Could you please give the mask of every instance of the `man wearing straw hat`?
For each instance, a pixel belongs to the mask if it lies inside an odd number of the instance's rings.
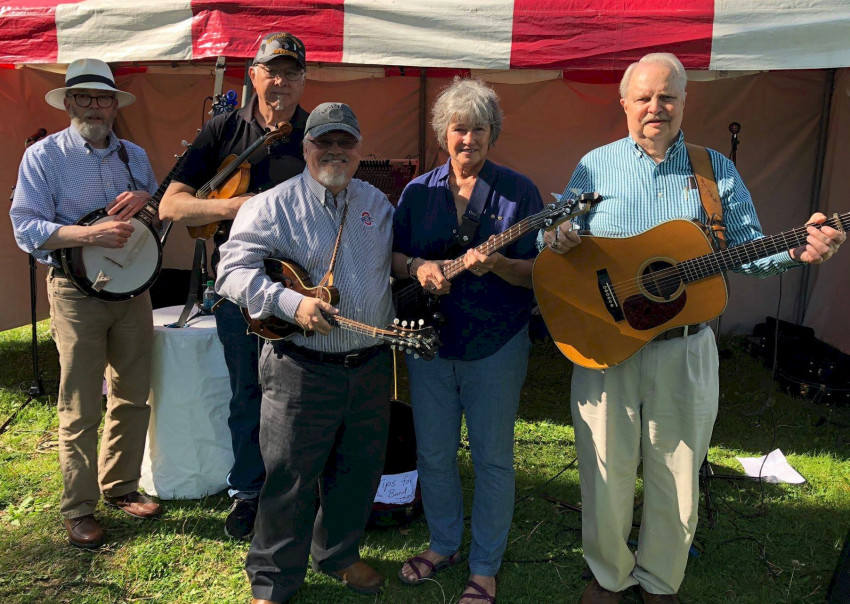
[[[137,490],[150,412],[147,401],[150,386],[151,350],[153,332],[151,302],[147,292],[127,301],[109,302],[85,295],[67,279],[53,251],[63,248],[89,246],[122,248],[134,230],[128,219],[144,208],[158,185],[144,149],[117,137],[111,130],[118,109],[136,101],[134,95],[117,89],[110,67],[98,59],[81,59],[69,64],[64,86],[51,91],[45,97],[48,104],[68,112],[71,126],[29,147],[22,160],[10,215],[18,246],[49,267],[47,281],[51,320],[51,333],[58,349],[61,368],[57,409],[59,420],[59,456],[64,486],[60,507],[70,544],[90,549],[102,545],[105,533],[93,513],[102,492],[106,503],[138,518],[150,518],[162,514],[161,506]],[[75,224],[84,216],[103,207],[115,219],[88,226]],[[102,382],[105,374],[108,386],[106,418],[98,457],[98,430],[102,417]]]

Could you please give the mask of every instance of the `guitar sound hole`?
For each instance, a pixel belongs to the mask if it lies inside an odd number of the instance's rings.
[[[682,283],[677,273],[670,263],[663,261],[655,261],[645,266],[641,276],[641,283],[646,293],[651,297],[663,300],[669,300],[675,296],[680,290]]]

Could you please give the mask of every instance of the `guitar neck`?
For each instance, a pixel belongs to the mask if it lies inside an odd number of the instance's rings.
[[[171,182],[176,172],[182,165],[188,154],[188,149],[183,152],[167,175],[161,182],[158,188],[146,205],[136,216],[150,225],[158,215],[158,210],[161,199]]]
[[[332,315],[323,313],[323,315],[328,322],[345,330],[373,337],[389,343],[396,343],[398,338],[387,330],[368,325],[339,315]]]
[[[488,256],[505,247],[529,233],[543,227],[552,212],[544,211],[521,220],[504,231],[474,248],[478,252]],[[450,280],[467,270],[463,262],[463,255],[444,264],[442,271],[446,279]]]
[[[723,250],[678,263],[677,266],[685,283],[694,282],[721,272],[738,268],[748,263],[771,256],[778,253],[798,247],[804,244],[808,235],[806,225],[782,233],[765,237]],[[841,215],[837,214],[827,219],[823,224],[839,230],[850,230],[850,211]],[[819,228],[824,225],[811,225]]]

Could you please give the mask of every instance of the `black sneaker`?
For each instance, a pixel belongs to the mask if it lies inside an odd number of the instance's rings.
[[[235,498],[225,521],[225,531],[226,535],[234,539],[248,539],[254,534],[254,527],[257,511],[257,498],[249,499],[243,499]]]

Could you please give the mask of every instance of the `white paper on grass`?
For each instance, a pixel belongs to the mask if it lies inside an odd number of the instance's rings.
[[[783,453],[779,449],[775,449],[766,456],[755,458],[736,458],[742,465],[747,476],[758,477],[761,471],[761,478],[767,482],[776,483],[783,482],[793,484],[800,484],[806,482],[804,478],[788,463]]]
[[[410,503],[414,500],[418,476],[418,472],[416,470],[399,474],[387,475],[383,475],[375,497],[375,502],[380,503],[401,505]]]

